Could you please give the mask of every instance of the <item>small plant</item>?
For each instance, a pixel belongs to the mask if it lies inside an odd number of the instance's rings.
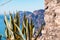
[[[5,17],[4,22],[6,26],[5,32],[6,36],[7,39],[5,40],[32,40],[34,32],[34,26],[31,18],[30,22],[29,24],[29,20],[26,18],[26,14],[24,14],[24,16],[22,26],[22,31],[20,28],[20,20],[19,13],[17,12],[14,17],[13,19],[11,12],[10,15],[10,20],[9,22],[5,13]],[[34,40],[37,40],[38,36],[41,31],[43,27],[40,29],[39,30],[38,34]]]

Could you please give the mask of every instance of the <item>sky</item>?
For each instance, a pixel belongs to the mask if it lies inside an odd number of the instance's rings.
[[[33,12],[35,10],[44,9],[44,0],[10,0],[12,1],[6,0],[0,0],[0,14],[4,14],[5,11],[7,13],[10,12],[23,11],[29,11]]]

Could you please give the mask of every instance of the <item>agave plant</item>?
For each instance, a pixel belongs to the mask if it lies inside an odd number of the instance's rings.
[[[7,40],[9,39],[10,40],[32,40],[34,32],[34,28],[35,29],[31,18],[30,22],[29,24],[29,20],[26,18],[26,14],[24,14],[24,16],[22,26],[22,31],[20,28],[20,20],[19,13],[17,12],[14,17],[13,19],[11,12],[10,15],[10,20],[9,22],[5,13],[5,17],[4,22],[6,26],[5,32]],[[37,38],[43,27],[40,29],[39,30],[38,34],[34,40],[37,40]]]

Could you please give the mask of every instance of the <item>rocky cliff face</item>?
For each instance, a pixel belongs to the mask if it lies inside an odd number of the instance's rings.
[[[44,30],[42,30],[42,35],[40,39],[43,40],[60,40],[60,0],[45,0],[45,17],[44,17],[46,24]]]

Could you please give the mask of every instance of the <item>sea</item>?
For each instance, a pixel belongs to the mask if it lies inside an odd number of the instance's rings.
[[[4,36],[0,39],[2,40],[6,40],[5,37],[5,27],[6,27],[4,23],[4,16],[2,15],[0,15],[0,35]]]

